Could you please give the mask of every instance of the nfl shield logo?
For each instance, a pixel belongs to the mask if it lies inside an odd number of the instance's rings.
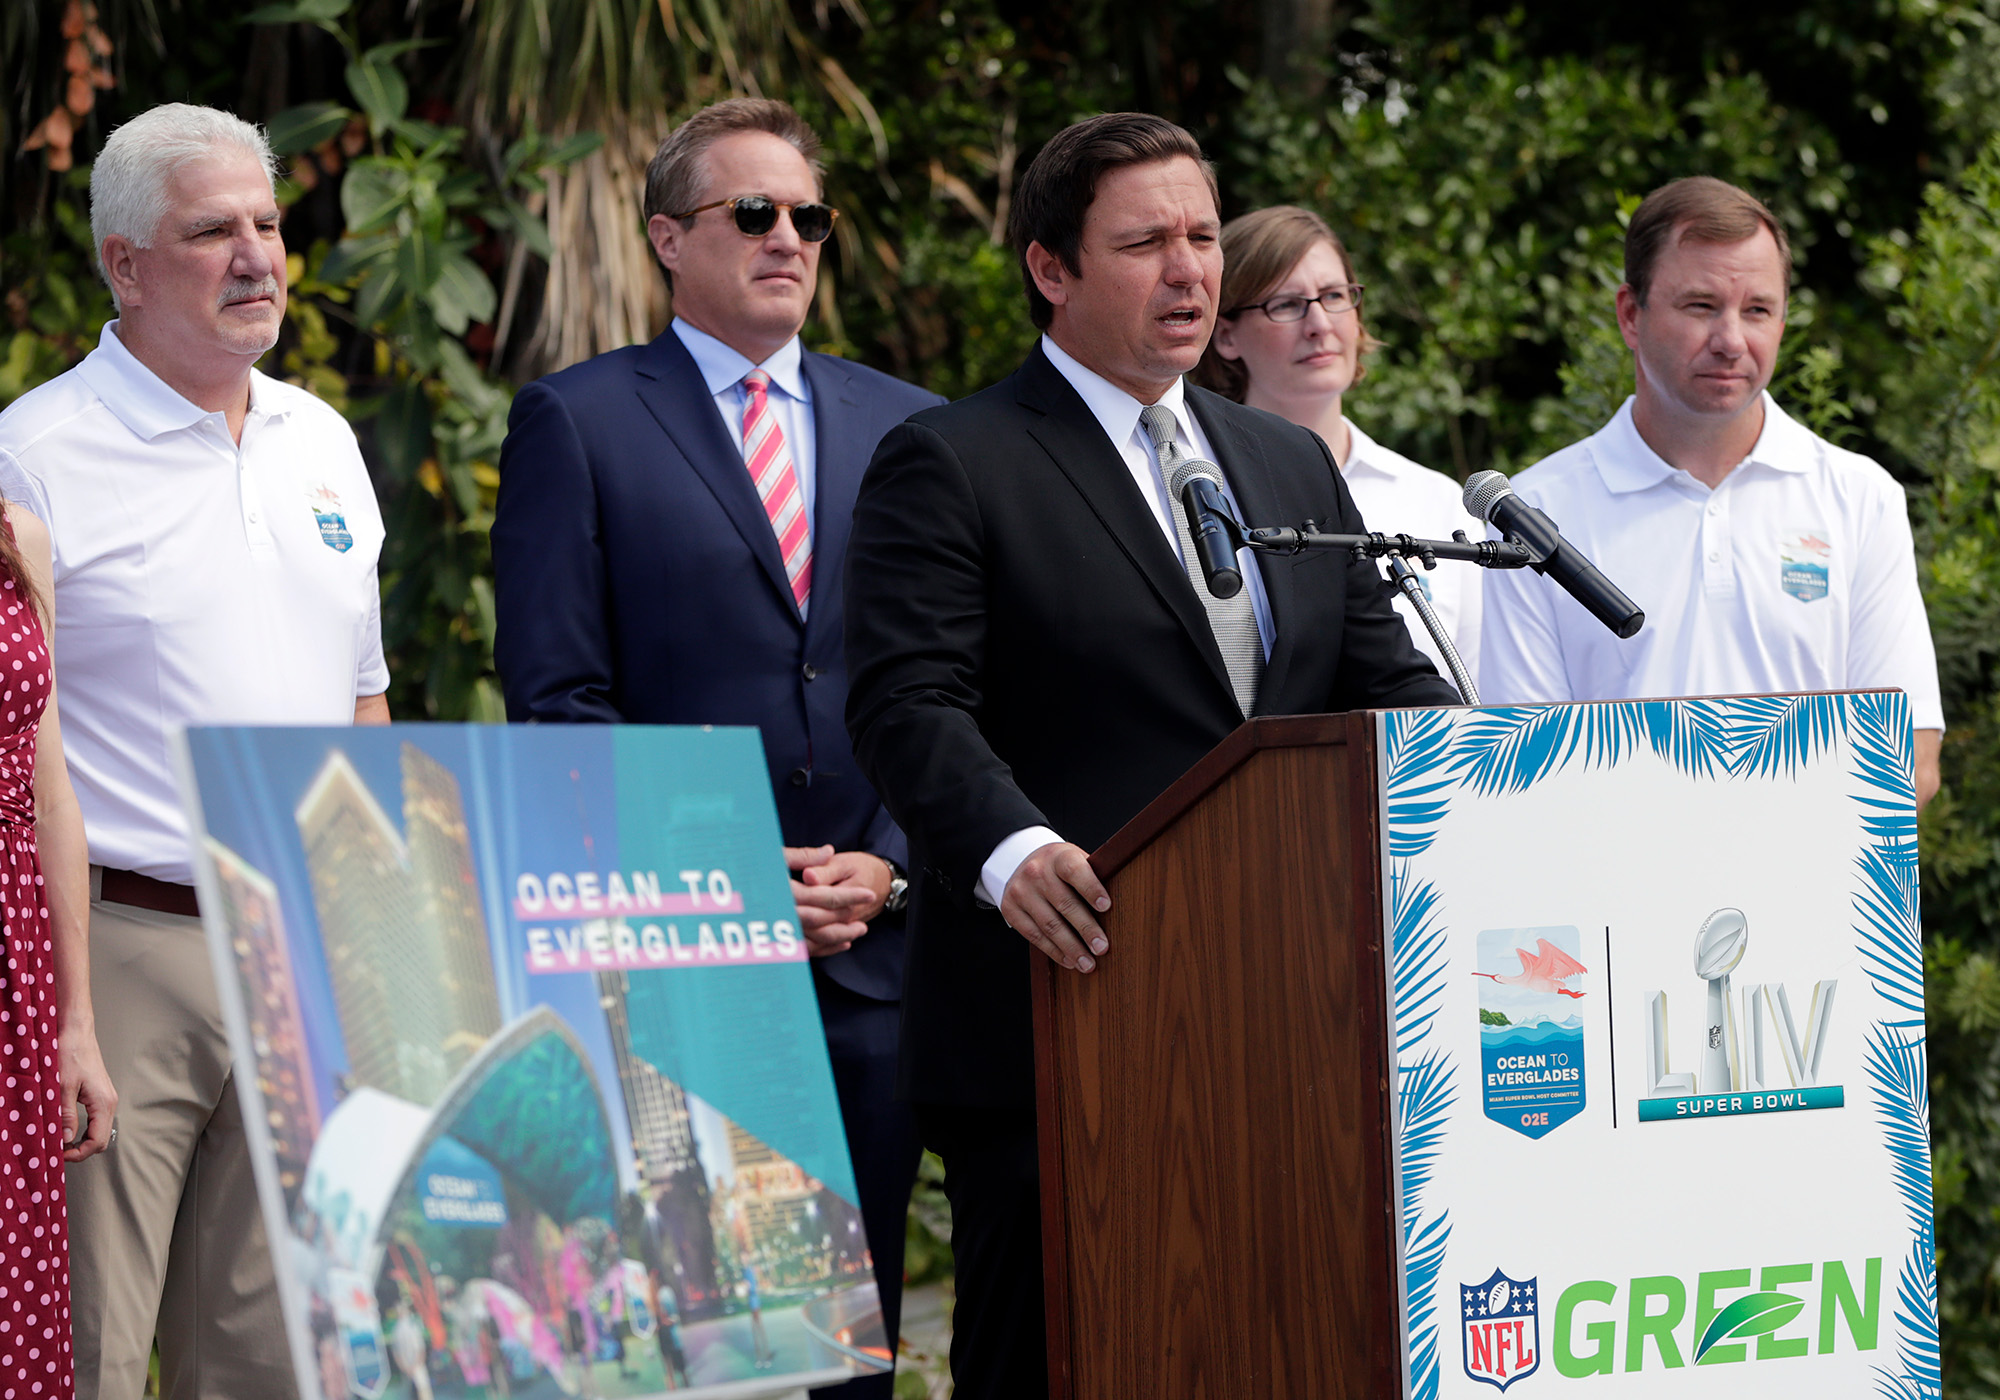
[[[1461,1285],[1462,1336],[1465,1372],[1470,1378],[1491,1384],[1504,1392],[1512,1383],[1536,1372],[1540,1361],[1537,1292],[1537,1279],[1513,1280],[1497,1269],[1484,1283]]]

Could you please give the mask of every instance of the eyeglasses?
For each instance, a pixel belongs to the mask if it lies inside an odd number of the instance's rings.
[[[1316,302],[1331,316],[1358,309],[1364,293],[1364,284],[1347,284],[1327,288],[1316,297],[1288,295],[1273,298],[1262,303],[1245,305],[1223,313],[1225,317],[1233,319],[1252,309],[1259,310],[1274,323],[1291,323],[1304,319],[1310,307]]]
[[[779,211],[786,211],[800,240],[811,243],[823,242],[830,234],[838,215],[838,210],[822,203],[780,203],[760,194],[713,202],[670,218],[687,219],[707,210],[723,207],[729,208],[738,231],[749,237],[762,237],[773,231]]]

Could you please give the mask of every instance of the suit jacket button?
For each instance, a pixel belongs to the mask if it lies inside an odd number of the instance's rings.
[[[802,666],[802,674],[804,679],[809,682],[815,679],[821,674],[820,670],[811,663],[808,663]]]
[[[795,768],[789,775],[789,782],[796,787],[805,787],[809,781],[809,772],[803,768]]]

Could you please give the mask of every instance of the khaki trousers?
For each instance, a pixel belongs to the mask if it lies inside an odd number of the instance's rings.
[[[90,922],[91,982],[100,1047],[120,1097],[116,1146],[67,1170],[73,1338],[77,1400],[140,1400],[150,1353],[157,1336],[162,1400],[291,1400],[296,1390],[206,939],[200,920],[99,901],[94,877]]]

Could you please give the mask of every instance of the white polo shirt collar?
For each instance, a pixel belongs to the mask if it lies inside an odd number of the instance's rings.
[[[1342,416],[1349,436],[1347,456],[1340,464],[1342,474],[1350,478],[1357,473],[1372,475],[1387,479],[1398,479],[1397,461],[1385,456],[1380,446],[1351,420]]]
[[[97,350],[77,367],[82,378],[107,407],[136,436],[149,443],[170,432],[191,429],[210,417],[222,418],[188,400],[133,355],[116,332],[120,321],[114,319],[103,326]],[[273,397],[260,381],[264,378],[253,370],[251,377],[249,415],[257,419],[281,418],[291,411],[287,405],[272,402]]]
[[[1707,496],[1711,489],[1683,470],[1674,467],[1659,456],[1638,431],[1632,414],[1636,398],[1629,395],[1612,420],[1596,435],[1590,456],[1607,490],[1616,496],[1634,493],[1668,482]],[[1725,484],[1748,466],[1760,466],[1791,473],[1810,471],[1819,458],[1816,443],[1809,431],[1788,416],[1767,391],[1760,396],[1765,418],[1758,439],[1745,459],[1724,478]]]

